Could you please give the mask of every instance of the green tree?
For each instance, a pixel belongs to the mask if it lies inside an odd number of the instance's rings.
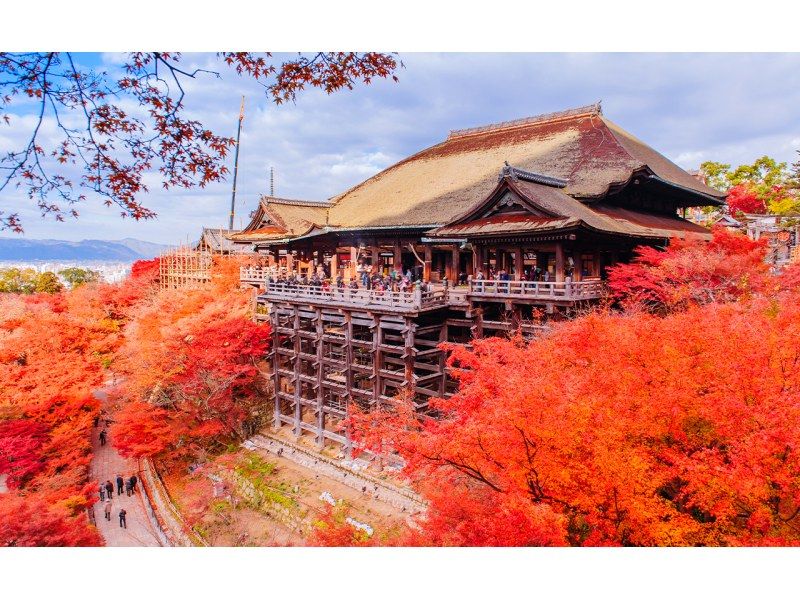
[[[731,186],[726,176],[730,171],[731,165],[712,161],[705,161],[700,166],[700,172],[704,175],[706,184],[721,191],[727,191]]]
[[[46,271],[37,275],[34,288],[35,292],[54,294],[64,290],[64,286],[60,281],[55,273]]]
[[[708,161],[701,164],[700,169],[706,177],[707,184],[722,191],[726,191],[735,185],[746,184],[750,185],[761,195],[769,194],[775,186],[784,187],[789,183],[790,176],[786,162],[778,162],[774,159],[766,155],[757,159],[751,164],[745,164],[731,170],[731,165],[718,162]]]
[[[71,288],[75,288],[81,285],[99,280],[100,276],[98,272],[92,270],[75,267],[71,267],[60,271],[58,273],[66,282]]]
[[[751,164],[744,164],[732,169],[730,164],[708,161],[701,164],[700,169],[705,176],[707,184],[722,191],[727,192],[735,188],[754,194],[766,204],[769,213],[780,215],[796,212],[800,207],[800,200],[789,191],[796,176],[789,171],[786,162],[780,162],[766,155],[757,159]],[[799,163],[793,168],[797,169]]]
[[[800,189],[800,150],[797,151],[799,157],[798,161],[793,163],[790,178],[790,182],[789,186],[793,189],[797,190]]]
[[[30,294],[35,292],[37,275],[36,271],[30,268],[23,269],[14,267],[12,268],[0,269],[0,292],[5,293],[13,293]]]

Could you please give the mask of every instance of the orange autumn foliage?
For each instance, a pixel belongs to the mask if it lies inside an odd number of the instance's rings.
[[[795,341],[800,331],[800,311],[794,299],[781,298],[778,303],[762,298],[747,305],[709,305],[664,318],[643,314],[596,313],[562,325],[550,335],[530,343],[498,339],[476,340],[471,348],[453,347],[451,362],[462,368],[460,391],[451,399],[432,402],[442,419],[419,422],[402,409],[380,425],[361,426],[364,443],[388,442],[406,462],[405,471],[431,505],[420,532],[410,534],[409,543],[441,545],[653,545],[800,544],[800,457],[795,449],[800,444],[800,348]]]
[[[711,242],[674,239],[666,250],[650,247],[639,247],[635,259],[629,264],[620,264],[609,269],[608,281],[611,294],[628,309],[642,308],[659,314],[683,309],[687,306],[734,300],[761,292],[770,279],[765,261],[765,241],[753,241],[743,234],[733,233],[722,227],[714,229]]]
[[[363,447],[388,452],[405,461],[404,473],[430,505],[417,530],[409,530],[400,542],[413,545],[800,545],[800,372],[800,295],[797,289],[765,274],[761,261],[750,258],[758,250],[741,239],[718,235],[707,256],[703,246],[679,245],[662,260],[636,264],[646,282],[665,280],[676,262],[699,274],[678,280],[660,296],[663,317],[644,312],[636,301],[628,313],[601,310],[554,326],[551,332],[530,342],[497,338],[474,341],[471,346],[452,346],[450,360],[461,385],[455,397],[430,403],[440,418],[419,420],[403,399],[392,412],[354,413],[350,420]],[[759,282],[742,294],[731,280],[707,273],[726,270],[721,255],[733,254],[739,279]],[[712,301],[691,298],[703,279],[709,281]]]
[[[97,283],[84,285],[70,292],[26,296],[0,295],[0,474],[5,474],[10,493],[0,496],[0,510],[32,514],[0,525],[0,545],[94,545],[103,543],[94,527],[89,525],[84,510],[95,501],[95,485],[89,481],[88,471],[91,458],[91,432],[94,418],[99,414],[99,403],[91,392],[103,384],[106,368],[112,363],[120,342],[128,308],[152,291],[152,281],[135,276],[118,285]]]
[[[259,409],[265,380],[257,367],[269,348],[270,327],[255,325],[250,318],[250,292],[239,287],[239,259],[219,259],[214,265],[211,284],[206,288],[194,290],[162,291],[132,312],[124,344],[121,349],[119,369],[126,376],[117,421],[112,430],[118,447],[124,454],[134,456],[169,456],[173,458],[202,453],[206,449],[225,440],[238,439],[242,434],[242,424],[253,417]]]

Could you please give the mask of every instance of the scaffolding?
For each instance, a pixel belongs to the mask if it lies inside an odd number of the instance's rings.
[[[214,257],[221,255],[204,250],[198,250],[188,246],[180,246],[162,253],[159,257],[160,288],[165,289],[188,289],[199,288],[207,284],[211,279],[211,273]]]

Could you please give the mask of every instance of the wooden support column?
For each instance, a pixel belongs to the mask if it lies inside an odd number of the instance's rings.
[[[577,248],[573,250],[573,260],[574,264],[573,271],[573,281],[577,282],[582,280],[582,271],[581,250]]]
[[[430,281],[431,276],[432,258],[432,251],[430,245],[424,245],[424,256],[423,279],[425,282]]]
[[[344,313],[344,336],[346,356],[346,385],[348,393],[347,398],[347,406],[349,410],[351,398],[350,391],[354,385],[354,376],[352,367],[353,361],[353,349],[352,340],[353,336],[352,313],[347,309]],[[346,440],[345,451],[345,455],[349,460],[352,450],[352,442],[350,426],[345,426],[345,433]]]
[[[472,314],[473,323],[471,327],[471,332],[474,339],[479,339],[483,338],[483,308],[479,307],[475,307],[471,306],[470,311]]]
[[[345,277],[348,282],[356,277],[356,270],[358,263],[358,247],[350,246],[350,267],[348,272]]]
[[[412,318],[405,317],[405,326],[403,330],[404,344],[404,352],[403,356],[404,362],[404,382],[406,391],[413,393],[415,389],[414,378],[414,341],[416,325]]]
[[[289,275],[294,271],[294,258],[293,251],[287,249],[286,256],[286,265]]]
[[[476,275],[479,271],[483,273],[485,278],[488,274],[485,266],[486,260],[486,249],[484,245],[476,245],[473,250],[474,252],[474,259],[475,263],[474,272]]]
[[[280,389],[279,366],[279,358],[278,349],[280,346],[280,337],[278,331],[279,318],[277,311],[273,306],[271,313],[273,364],[273,391],[275,396],[274,403],[274,414],[273,429],[277,431],[281,428],[280,411],[280,399],[278,393]]]
[[[335,282],[336,277],[338,273],[338,254],[337,249],[334,248],[332,255],[331,253],[330,266],[330,276],[333,280]]]
[[[374,266],[376,272],[378,271],[380,259],[380,250],[378,246],[373,245],[370,249],[371,249],[371,254],[372,266]]]
[[[394,264],[393,269],[397,270],[402,271],[402,252],[400,242],[400,240],[395,240],[393,244],[393,258]]]
[[[460,270],[460,253],[458,245],[454,245],[451,250],[451,275],[447,277],[453,287],[458,283],[458,279]]]
[[[439,362],[439,367],[441,372],[441,376],[439,388],[439,394],[440,398],[444,398],[446,389],[446,355],[445,351],[440,351]],[[448,326],[446,321],[444,321],[440,330],[439,343],[445,343],[448,339]]]
[[[555,244],[555,282],[564,282],[564,274],[565,258],[564,254],[563,245],[560,241]]]
[[[374,403],[373,408],[378,408],[380,397],[381,375],[380,370],[382,366],[382,350],[380,346],[382,333],[380,325],[380,315],[373,315],[373,342],[372,346],[373,356],[373,399]]]
[[[295,437],[299,437],[301,433],[300,420],[301,422],[301,382],[300,378],[301,366],[301,359],[300,355],[301,349],[301,338],[299,333],[300,329],[300,314],[298,305],[293,305],[294,316],[293,329],[294,351],[295,358],[294,369],[294,421],[293,432]]]
[[[522,279],[524,258],[523,257],[523,252],[521,247],[515,247],[514,259],[515,267],[514,280],[518,281]]]
[[[315,308],[316,324],[315,330],[316,334],[315,342],[316,346],[316,356],[317,360],[316,369],[316,376],[317,382],[316,397],[317,401],[316,410],[316,443],[319,448],[324,447],[324,435],[325,415],[323,409],[324,400],[322,383],[323,377],[323,356],[324,344],[322,340],[324,329],[321,308]]]

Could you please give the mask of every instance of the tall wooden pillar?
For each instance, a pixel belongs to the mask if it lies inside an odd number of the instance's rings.
[[[426,281],[430,281],[431,276],[432,258],[432,251],[430,245],[424,245],[424,257],[423,280]]]
[[[521,247],[515,247],[514,261],[515,265],[514,280],[518,281],[522,280],[523,268],[523,251]]]
[[[287,269],[290,275],[294,270],[294,258],[293,251],[287,249],[286,256],[286,263]]]
[[[372,266],[374,266],[375,270],[379,273],[380,250],[378,246],[373,245],[371,248],[371,254]]]
[[[574,264],[573,271],[573,281],[582,281],[582,271],[581,250],[577,248],[573,250],[573,260]]]
[[[414,388],[414,344],[415,330],[416,326],[412,318],[406,317],[404,323],[404,327],[402,331],[404,339],[404,351],[403,355],[404,367],[404,387],[406,391],[413,392]]]
[[[565,259],[563,245],[561,242],[557,242],[555,246],[555,282],[564,282],[564,273]]]
[[[325,415],[323,408],[324,402],[324,393],[322,384],[323,372],[324,343],[321,341],[324,333],[324,326],[321,309],[316,307],[315,314],[315,332],[316,336],[315,341],[317,351],[316,358],[316,396],[316,443],[319,448],[324,447],[324,437]]]
[[[378,409],[381,391],[381,370],[383,359],[381,344],[381,339],[382,333],[380,325],[381,320],[379,315],[373,313],[373,322],[371,326],[373,335],[372,344],[373,370],[373,409]]]
[[[448,278],[451,282],[451,286],[455,286],[458,282],[459,275],[460,269],[460,253],[458,245],[453,245],[451,252],[451,276],[448,276]]]
[[[351,246],[350,249],[350,267],[345,277],[347,281],[351,280],[356,277],[356,269],[358,265],[358,248]]]
[[[279,354],[277,350],[280,346],[281,340],[278,331],[279,317],[276,309],[271,309],[272,339],[272,357],[273,377],[274,401],[274,415],[273,430],[277,431],[281,428],[282,424],[280,417],[280,397],[277,391],[281,390],[279,371]]]
[[[330,266],[331,272],[331,278],[335,279],[339,272],[339,265],[338,250],[335,248],[331,256]]]
[[[301,381],[300,377],[301,371],[301,359],[300,314],[298,306],[294,304],[293,308],[294,314],[293,330],[294,350],[295,359],[294,362],[294,417],[293,432],[296,438],[301,435]]]
[[[402,252],[400,242],[399,240],[395,240],[393,244],[393,263],[394,261],[393,269],[396,270],[402,271]]]
[[[439,384],[439,397],[444,398],[446,391],[446,366],[447,356],[444,350],[439,352],[439,370],[441,373],[441,378]],[[448,339],[448,326],[446,320],[442,325],[439,336],[439,343],[445,343]]]

